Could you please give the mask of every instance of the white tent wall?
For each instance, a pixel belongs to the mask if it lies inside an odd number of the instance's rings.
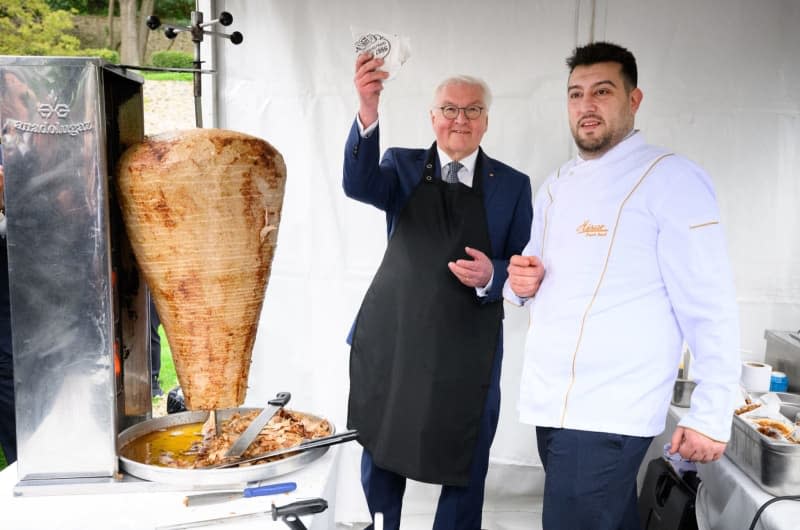
[[[349,349],[344,340],[384,250],[386,238],[383,213],[346,198],[341,190],[342,147],[358,106],[353,84],[354,56],[350,27],[384,31],[410,37],[412,56],[382,93],[381,146],[427,146],[433,141],[428,112],[435,84],[449,74],[466,73],[487,79],[494,95],[484,150],[530,175],[535,190],[549,172],[574,153],[565,109],[566,57],[577,44],[606,39],[625,45],[637,56],[644,99],[636,121],[651,143],[665,145],[705,166],[714,180],[727,233],[741,313],[742,358],[764,358],[764,329],[797,329],[800,325],[800,122],[798,53],[800,49],[800,3],[795,0],[675,0],[476,1],[449,1],[199,0],[198,7],[209,21],[224,9],[234,15],[233,29],[245,34],[239,47],[218,39],[203,43],[205,58],[219,75],[203,79],[205,124],[247,132],[270,141],[286,158],[288,179],[278,246],[255,347],[247,403],[259,406],[279,391],[292,391],[292,406],[330,417],[340,429],[346,425]],[[516,403],[527,314],[506,304],[503,404],[487,489],[487,499],[541,493],[542,477],[532,427],[517,422]],[[365,520],[365,509],[358,482],[359,447],[352,443],[341,448],[337,521]],[[433,508],[436,488],[413,484],[407,494],[408,503]]]

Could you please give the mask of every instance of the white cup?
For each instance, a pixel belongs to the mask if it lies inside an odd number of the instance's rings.
[[[772,372],[772,367],[767,364],[755,361],[746,361],[742,363],[741,378],[741,382],[748,392],[759,393],[764,393],[769,392]]]

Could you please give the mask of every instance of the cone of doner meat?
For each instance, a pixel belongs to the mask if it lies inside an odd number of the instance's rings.
[[[117,184],[124,221],[139,266],[149,286],[169,343],[187,408],[191,410],[212,410],[239,406],[244,402],[252,350],[277,239],[285,184],[286,168],[281,154],[264,140],[238,132],[216,129],[196,129],[152,136],[126,150],[119,162]]]

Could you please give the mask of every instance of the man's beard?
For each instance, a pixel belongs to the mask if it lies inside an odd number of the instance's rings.
[[[583,138],[576,134],[573,135],[577,146],[583,153],[595,153],[607,151],[612,146],[613,134],[611,131],[607,131],[606,133],[600,136],[596,136],[591,138]]]

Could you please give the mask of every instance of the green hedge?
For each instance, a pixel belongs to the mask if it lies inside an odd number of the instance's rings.
[[[99,49],[83,49],[77,51],[77,55],[89,57],[98,57],[103,59],[111,63],[119,64],[120,60],[118,52],[110,49],[101,48]]]
[[[193,68],[193,56],[188,53],[176,51],[160,51],[152,54],[151,61],[153,66],[175,68]]]

